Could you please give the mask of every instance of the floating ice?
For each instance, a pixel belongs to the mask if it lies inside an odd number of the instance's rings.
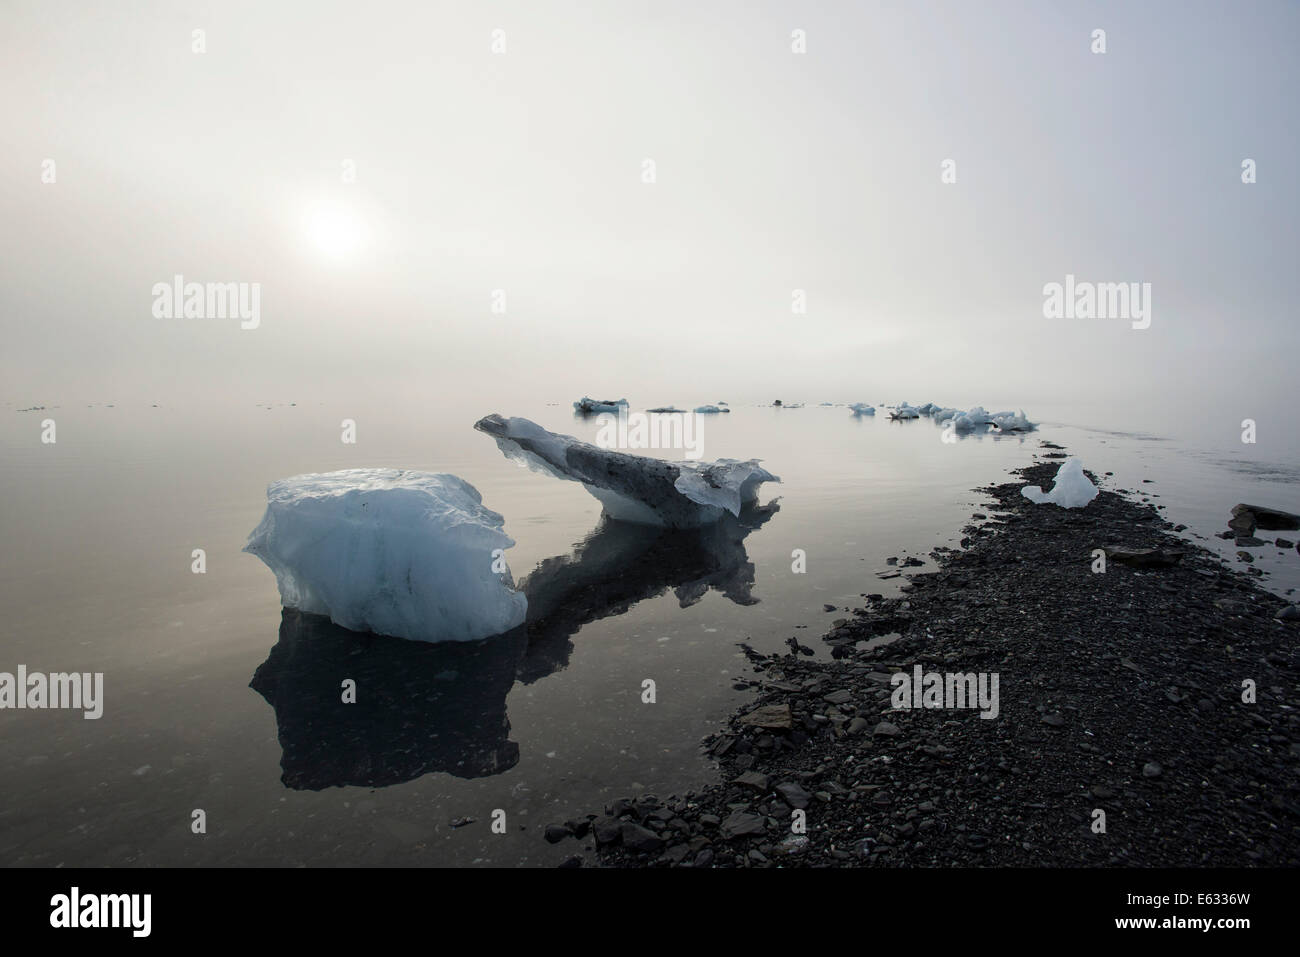
[[[516,591],[501,554],[515,542],[503,532],[503,516],[484,507],[477,489],[455,475],[377,468],[303,475],[274,482],[268,488],[268,509],[243,550],[260,558],[275,572],[283,606],[326,616],[345,628],[424,641],[471,640],[506,632],[525,620],[526,596]]]
[[[911,419],[918,418],[921,414],[920,410],[911,406],[907,402],[903,402],[889,415],[893,419]]]
[[[704,405],[695,408],[693,412],[700,414],[711,414],[728,413],[732,410],[728,408],[724,408],[717,405]]]
[[[1062,462],[1055,476],[1054,484],[1050,492],[1044,492],[1042,488],[1027,485],[1021,489],[1022,495],[1037,504],[1055,504],[1065,508],[1079,508],[1087,505],[1098,495],[1098,488],[1084,475],[1082,464],[1079,459],[1072,457]]]
[[[1022,409],[1018,413],[1006,412],[995,413],[991,417],[993,423],[1001,432],[1033,431],[1037,425],[1028,421]]]
[[[575,411],[585,414],[608,412],[618,414],[620,410],[629,407],[629,402],[624,398],[616,401],[610,400],[595,400],[588,397],[584,397],[573,403]]]
[[[945,408],[932,412],[932,419],[936,422],[943,422],[951,419],[956,430],[964,432],[979,429],[987,431],[989,427],[995,426],[1002,432],[1032,431],[1037,428],[1034,423],[1029,422],[1022,410],[1017,413],[1009,411],[989,413],[981,406],[977,406],[963,413],[960,409]]]
[[[865,403],[855,403],[849,406],[855,416],[874,416],[876,412],[875,407]]]
[[[525,418],[507,418],[493,414],[478,421],[475,428],[493,437],[506,457],[526,467],[560,478],[579,482],[603,504],[605,513],[617,520],[675,528],[692,528],[717,521],[725,511],[738,516],[743,504],[755,501],[760,484],[781,480],[759,466],[758,460],[740,461],[725,458],[712,463],[677,463],[600,448],[565,435],[554,434]]]

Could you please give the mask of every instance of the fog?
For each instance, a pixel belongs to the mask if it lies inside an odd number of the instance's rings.
[[[78,402],[242,403],[351,397],[499,410],[513,397],[629,396],[635,404],[838,400],[1131,407],[1168,415],[1176,405],[1221,409],[1225,421],[1279,414],[1294,402],[1295,296],[1300,7],[1286,3],[559,3],[49,3],[5,1],[0,13],[0,316],[2,399],[15,404]],[[1102,283],[1151,283],[1151,323],[1043,317],[1044,286],[1070,276]],[[154,284],[185,281],[260,284],[260,320],[155,317]],[[1105,29],[1106,53],[1092,53],[1094,29]],[[1242,183],[1245,159],[1255,161],[1257,182]]]

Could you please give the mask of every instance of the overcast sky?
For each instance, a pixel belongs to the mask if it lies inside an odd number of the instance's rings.
[[[1104,394],[1118,401],[1294,405],[1295,394],[1300,5],[1285,2],[1169,3],[569,2],[1,2],[0,7],[0,391],[8,402],[300,400],[322,396],[468,393],[487,412],[515,397],[627,396],[639,405],[767,398],[1013,404],[1078,401]],[[1135,331],[1127,321],[1043,318],[1043,287],[1070,274],[1087,281],[1151,283],[1151,328]],[[244,331],[236,319],[155,319],[153,287],[179,273],[189,281],[260,283],[260,327]],[[1242,160],[1257,163],[1257,183],[1242,184]],[[1092,53],[1094,29],[1105,29],[1106,53]],[[793,290],[805,290],[806,313],[792,313]],[[505,291],[505,314],[493,314],[493,290]],[[804,30],[806,53],[792,51],[794,30]],[[940,181],[951,158],[957,182]]]

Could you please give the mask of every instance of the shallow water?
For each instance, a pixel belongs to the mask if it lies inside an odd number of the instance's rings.
[[[825,655],[820,631],[867,592],[892,593],[900,581],[875,578],[890,556],[926,555],[935,545],[954,545],[985,498],[973,490],[1032,460],[1044,439],[1066,446],[1113,487],[1137,490],[1228,559],[1237,548],[1214,537],[1239,500],[1300,512],[1294,448],[1242,446],[1230,427],[1198,436],[1086,428],[1089,412],[1031,409],[1044,428],[1026,437],[971,437],[949,445],[933,422],[851,417],[843,406],[783,410],[749,405],[704,421],[704,457],[759,457],[784,483],[762,487],[759,508],[713,529],[675,535],[601,521],[598,503],[579,486],[519,469],[470,425],[489,408],[436,416],[378,408],[362,414],[321,404],[234,408],[93,405],[0,416],[3,637],[0,670],[105,672],[105,715],[89,722],[79,712],[8,711],[0,764],[11,798],[0,811],[0,859],[9,864],[554,865],[576,851],[576,843],[546,844],[540,830],[627,794],[682,792],[714,778],[698,742],[750,693],[732,688],[748,672],[738,642],[774,652],[793,634]],[[365,465],[455,472],[475,485],[518,543],[507,557],[530,594],[530,627],[477,644],[432,645],[347,633],[322,620],[281,612],[272,573],[240,548],[263,512],[267,482],[287,475]],[[1282,593],[1300,584],[1300,554],[1255,548],[1266,586]],[[591,440],[597,423],[574,418],[566,404],[500,409]],[[347,416],[358,422],[358,444],[341,444],[339,422]],[[358,704],[337,705],[341,680],[357,680]],[[58,443],[40,444],[40,419],[57,418]],[[207,814],[207,834],[191,834],[191,814],[199,807]],[[206,550],[207,573],[190,572],[195,548]],[[645,679],[656,682],[657,702],[641,703]],[[806,574],[791,571],[795,549],[806,551]],[[506,834],[490,831],[494,811],[505,811]]]

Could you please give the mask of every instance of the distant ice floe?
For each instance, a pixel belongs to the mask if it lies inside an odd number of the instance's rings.
[[[604,449],[569,436],[553,433],[524,418],[507,418],[493,414],[478,421],[474,428],[493,437],[505,456],[523,466],[558,478],[580,482],[603,505],[605,513],[615,520],[674,528],[695,528],[718,521],[725,512],[738,516],[743,505],[756,501],[758,487],[765,482],[780,482],[779,478],[760,467],[759,460],[739,461],[725,458],[712,463],[673,462]]]
[[[864,403],[855,403],[849,406],[854,416],[874,416],[876,412],[875,406]]]
[[[573,404],[575,411],[583,414],[602,413],[608,412],[617,414],[622,409],[626,409],[630,404],[625,398],[617,400],[595,400],[585,396]]]
[[[1072,457],[1062,462],[1056,473],[1053,486],[1050,492],[1045,492],[1042,488],[1028,485],[1021,489],[1022,496],[1037,504],[1055,504],[1065,508],[1079,508],[1088,505],[1098,494],[1098,489],[1083,472],[1083,466],[1079,459]]]
[[[903,402],[891,412],[890,419],[914,419],[920,417],[921,413],[919,409],[911,406],[907,402]]]
[[[991,427],[995,427],[1001,432],[1026,432],[1036,430],[1036,424],[1029,421],[1022,410],[1018,412],[1007,411],[995,413],[990,413],[981,406],[977,406],[965,412],[957,409],[943,408],[932,414],[932,419],[936,422],[943,422],[951,420],[956,431],[961,432],[986,431]]]
[[[527,600],[515,587],[502,552],[516,543],[503,531],[503,516],[483,506],[477,489],[455,475],[393,469],[371,468],[302,475],[270,483],[266,513],[243,549],[261,559],[275,573],[283,606],[325,616],[345,628],[423,641],[468,641],[506,632],[524,622]]]
[[[712,414],[729,413],[731,409],[714,405],[704,405],[695,408],[694,412],[698,414]]]

